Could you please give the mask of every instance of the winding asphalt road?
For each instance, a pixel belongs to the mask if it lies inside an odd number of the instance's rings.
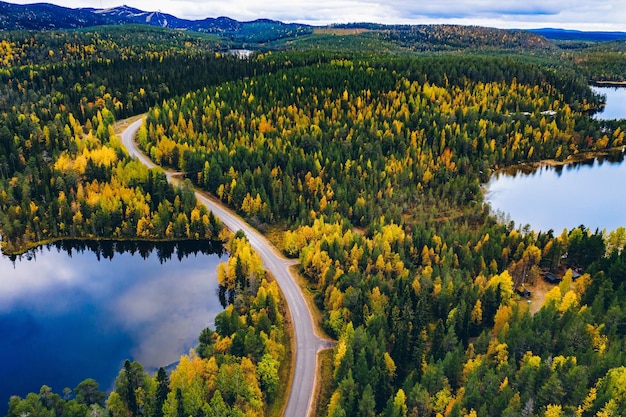
[[[304,417],[309,415],[311,411],[316,380],[317,360],[317,353],[321,350],[331,347],[332,343],[319,338],[315,333],[310,312],[299,288],[290,272],[289,267],[297,262],[285,259],[273,246],[269,241],[237,215],[217,201],[196,191],[196,196],[217,217],[232,231],[243,230],[255,250],[260,254],[266,269],[271,272],[279,285],[287,302],[295,332],[295,365],[289,398],[284,413],[284,417]],[[140,119],[128,126],[121,135],[123,143],[131,156],[136,158],[149,167],[158,167],[136,147],[134,138],[144,120]],[[166,172],[169,181],[173,180],[173,172]]]

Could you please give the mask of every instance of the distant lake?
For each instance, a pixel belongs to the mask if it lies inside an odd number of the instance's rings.
[[[602,111],[595,114],[594,117],[600,120],[609,120],[626,118],[626,87],[596,87],[591,87],[594,92],[605,95],[607,98],[606,105]]]
[[[9,397],[14,394],[24,397],[28,392],[37,392],[44,383],[61,395],[64,387],[75,388],[79,382],[90,377],[96,379],[103,391],[110,389],[125,359],[137,360],[150,372],[173,363],[195,346],[201,330],[214,324],[214,316],[223,310],[218,298],[217,265],[222,261],[221,248],[209,242],[164,243],[160,244],[108,242],[96,243],[62,242],[32,251],[16,259],[0,255],[0,392],[0,415],[6,414]]]
[[[612,158],[596,160],[554,168],[545,166],[530,174],[518,173],[514,175],[500,174],[494,175],[487,185],[486,201],[491,205],[492,209],[503,213],[515,222],[516,226],[530,225],[531,229],[545,232],[551,229],[558,235],[564,228],[571,229],[583,224],[593,231],[597,229],[611,231],[620,226],[626,227],[626,165],[623,161],[624,154]]]

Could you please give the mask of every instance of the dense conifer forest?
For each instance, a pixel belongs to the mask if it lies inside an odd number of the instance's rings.
[[[501,222],[484,203],[480,187],[495,170],[523,163],[566,158],[623,146],[626,122],[598,122],[587,115],[602,103],[586,84],[593,79],[620,80],[621,45],[598,45],[556,53],[558,61],[541,40],[542,59],[517,58],[508,47],[494,54],[500,32],[451,28],[438,32],[407,30],[369,41],[423,50],[419,42],[461,40],[450,54],[369,54],[341,51],[262,52],[245,61],[220,51],[228,44],[223,38],[141,27],[49,32],[7,32],[0,44],[0,220],[3,252],[18,253],[47,241],[63,239],[224,240],[231,257],[218,270],[226,310],[200,335],[197,348],[182,358],[175,370],[148,375],[139,363],[126,361],[110,394],[101,392],[97,382],[88,379],[62,397],[44,386],[40,392],[10,399],[8,415],[81,416],[106,412],[112,416],[278,416],[288,381],[289,333],[277,284],[270,279],[244,235],[227,236],[220,222],[195,199],[194,185],[214,195],[262,231],[273,231],[285,254],[296,259],[322,317],[322,327],[337,343],[329,362],[328,389],[316,412],[320,416],[616,416],[626,414],[626,285],[625,229],[602,232],[585,228],[537,233],[524,226]],[[155,163],[186,173],[181,186],[168,185],[165,175],[130,159],[115,132],[115,120],[145,113],[145,122],[136,139]],[[544,306],[533,315],[515,291],[520,284],[538,281],[549,270],[563,279],[547,293]],[[473,41],[489,47],[489,54],[457,52]],[[536,37],[518,34],[513,43],[524,49]]]
[[[622,128],[607,132],[584,113],[598,103],[585,84],[551,71],[506,59],[449,57],[421,59],[339,60],[207,88],[152,108],[137,139],[156,162],[188,172],[187,176],[262,227],[280,221],[294,226],[284,237],[284,252],[299,259],[302,273],[316,290],[316,302],[324,314],[324,329],[339,341],[333,360],[333,388],[326,415],[572,415],[592,415],[601,410],[622,410],[624,405],[593,396],[619,374],[612,364],[623,363],[622,312],[611,335],[604,322],[609,306],[621,299],[599,291],[603,284],[617,290],[620,284],[623,238],[607,249],[603,235],[584,229],[538,235],[496,223],[482,203],[480,185],[494,169],[523,161],[559,159],[585,151],[623,145]],[[565,279],[549,293],[545,307],[535,317],[516,302],[515,286],[541,279],[541,270],[567,271]],[[573,280],[571,269],[599,271]]]

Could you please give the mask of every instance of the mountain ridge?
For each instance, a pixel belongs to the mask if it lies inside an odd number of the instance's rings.
[[[0,31],[13,30],[51,30],[76,29],[107,25],[117,25],[142,24],[172,29],[186,30],[212,34],[217,34],[235,39],[249,39],[256,42],[253,32],[263,32],[259,39],[266,41],[312,33],[313,26],[294,23],[286,23],[269,19],[259,19],[243,22],[224,16],[215,18],[209,17],[199,20],[182,19],[170,14],[164,13],[158,11],[148,12],[124,5],[112,8],[69,8],[46,3],[40,3],[21,5],[0,1]]]
[[[69,8],[46,3],[19,5],[0,0],[0,31],[13,30],[55,30],[87,28],[108,25],[122,25],[139,24],[178,30],[183,30],[218,35],[243,44],[247,42],[262,44],[268,42],[305,35],[309,35],[319,28],[333,28],[358,29],[395,32],[391,36],[395,41],[428,42],[432,34],[425,33],[415,37],[416,33],[431,25],[390,25],[364,22],[314,26],[305,24],[290,23],[264,18],[248,21],[240,21],[224,16],[194,20],[179,18],[171,14],[154,11],[145,11],[125,5],[109,8]],[[621,40],[626,40],[626,32],[591,32],[553,28],[530,29],[526,30],[485,28],[475,27],[484,31],[498,31],[528,34],[518,35],[517,43],[530,47],[549,48],[545,40],[558,41],[576,41],[599,42]],[[449,35],[453,37],[460,35],[453,30]],[[450,38],[446,40],[454,45],[454,39]],[[458,25],[442,25],[446,27],[454,27]]]

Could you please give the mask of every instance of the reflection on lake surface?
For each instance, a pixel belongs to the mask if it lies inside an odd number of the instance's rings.
[[[605,95],[607,99],[606,101],[606,105],[602,111],[595,114],[594,118],[601,120],[609,120],[626,118],[626,87],[597,87],[593,86],[592,89],[596,93]]]
[[[571,229],[583,224],[592,230],[599,229],[613,230],[620,226],[626,226],[626,165],[623,161],[624,153],[612,157],[578,163],[555,168],[545,166],[531,173],[519,173],[515,175],[500,174],[493,177],[487,185],[486,201],[490,204],[493,210],[505,213],[519,226],[529,224],[534,231],[545,231],[552,229],[559,234],[564,228]]]
[[[202,329],[213,324],[214,316],[223,310],[218,300],[217,266],[221,259],[221,247],[205,242],[166,243],[158,244],[116,242],[59,242],[14,258],[0,256],[0,382],[0,402],[7,404],[10,395],[37,391],[44,383],[60,394],[64,387],[74,388],[82,380],[91,377],[99,381],[103,391],[110,388],[125,359],[138,360],[148,372],[172,363],[197,344],[197,337]],[[0,406],[2,414],[7,411]]]

